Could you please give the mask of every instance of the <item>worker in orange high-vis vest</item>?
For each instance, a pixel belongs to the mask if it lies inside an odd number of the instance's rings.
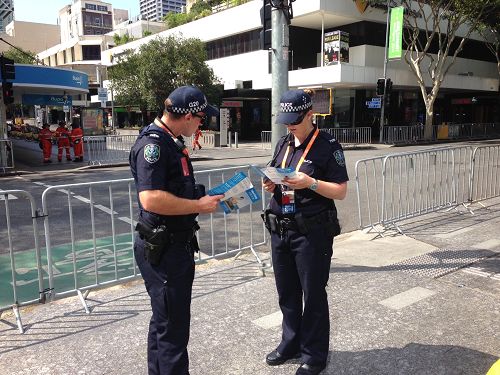
[[[70,140],[69,138],[70,134],[66,126],[66,121],[59,121],[58,126],[55,132],[55,138],[57,139],[58,151],[58,162],[62,162],[63,150],[64,149],[66,153],[66,159],[71,162],[70,145]]]
[[[198,146],[198,149],[201,150],[202,148],[202,147],[199,142],[199,138],[202,136],[202,132],[199,127],[195,132],[194,135],[193,141],[192,144],[192,148],[194,152],[196,150],[196,146]]]
[[[51,163],[52,142],[52,139],[53,135],[49,128],[49,124],[44,123],[42,127],[42,129],[39,133],[39,137],[40,147],[42,148],[43,154],[43,163]]]
[[[70,135],[70,140],[72,147],[73,145],[74,153],[74,157],[73,161],[76,162],[82,162],[83,160],[83,132],[81,128],[80,128],[78,124],[74,124],[73,126],[72,124],[72,129]]]

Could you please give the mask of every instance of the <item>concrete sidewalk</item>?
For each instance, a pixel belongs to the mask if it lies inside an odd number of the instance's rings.
[[[487,200],[487,207],[479,209],[473,214],[455,211],[430,214],[402,223],[406,236],[388,233],[382,238],[375,233],[352,232],[339,236],[336,240],[328,290],[331,316],[330,362],[323,374],[473,374],[484,375],[500,355],[500,239],[498,233],[500,218],[500,200]],[[0,374],[146,374],[146,338],[150,312],[148,297],[141,280],[94,292],[89,296],[92,313],[87,316],[76,298],[69,298],[49,304],[24,309],[22,315],[27,333],[19,335],[12,316],[4,316],[0,323]],[[272,274],[261,278],[256,262],[250,253],[239,258],[215,261],[198,266],[193,292],[191,337],[189,346],[192,375],[294,374],[299,362],[271,368],[265,364],[264,357],[279,343],[281,318]],[[268,248],[260,248],[262,258],[269,258]]]

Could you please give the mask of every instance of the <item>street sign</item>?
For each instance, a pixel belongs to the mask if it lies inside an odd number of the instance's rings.
[[[381,98],[377,97],[375,98],[371,98],[371,100],[365,102],[367,107],[367,108],[372,109],[377,109],[381,108]]]
[[[64,105],[63,107],[63,111],[67,113],[68,111],[69,113],[69,106],[68,105]]]
[[[102,102],[104,101],[105,102],[107,101],[108,93],[106,88],[104,88],[100,87],[99,89],[98,87],[98,100]]]

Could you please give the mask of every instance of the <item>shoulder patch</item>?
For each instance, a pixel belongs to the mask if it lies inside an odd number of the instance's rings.
[[[333,154],[334,157],[336,161],[339,166],[345,167],[345,160],[344,155],[342,150],[336,150]]]
[[[149,163],[154,163],[158,161],[160,157],[160,146],[156,144],[147,144],[144,148],[144,159]]]
[[[329,140],[330,143],[334,143],[337,141],[335,140],[337,139],[333,138]]]

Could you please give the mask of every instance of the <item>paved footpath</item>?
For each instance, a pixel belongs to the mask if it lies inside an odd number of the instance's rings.
[[[351,232],[339,236],[336,241],[328,288],[331,319],[331,330],[329,362],[324,374],[445,374],[484,375],[500,355],[500,238],[498,234],[500,219],[500,199],[486,201],[487,207],[478,209],[473,216],[467,212],[454,211],[430,214],[401,223],[406,236],[389,233],[382,238],[373,233]],[[71,297],[48,304],[23,309],[22,314],[27,333],[19,335],[11,315],[5,314],[0,322],[0,374],[146,374],[146,337],[150,311],[148,298],[141,280],[93,292],[88,297],[93,312],[87,316],[76,298]],[[281,320],[272,272],[263,277],[250,253],[236,259],[220,260],[198,266],[193,292],[191,337],[189,346],[191,375],[207,375],[294,374],[299,362],[271,368],[264,363],[265,355],[276,347],[279,339]],[[261,257],[269,258],[268,248],[261,247]]]

